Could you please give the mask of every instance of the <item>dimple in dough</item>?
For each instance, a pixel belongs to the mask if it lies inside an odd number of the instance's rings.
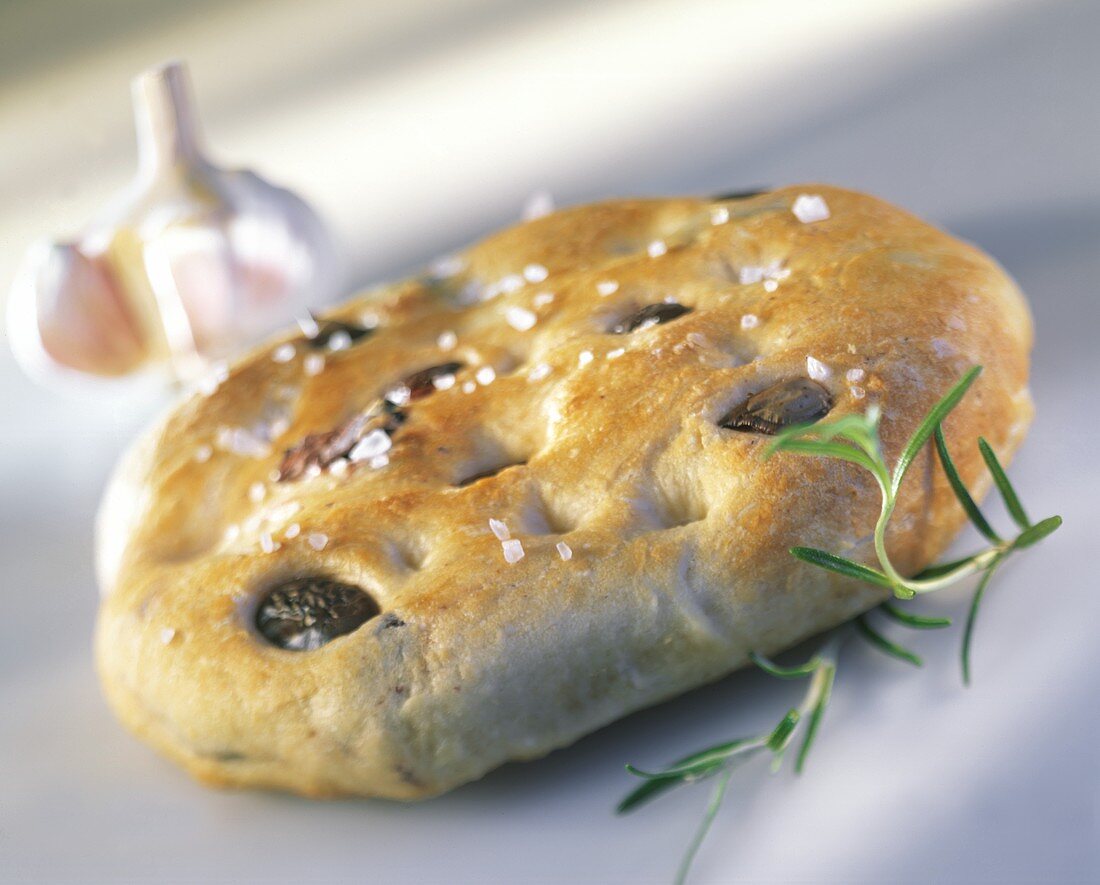
[[[128,727],[208,783],[285,789],[314,796],[353,794],[409,799],[434,795],[480,776],[506,760],[536,758],[630,712],[712,680],[744,664],[749,651],[776,652],[879,603],[883,592],[799,563],[787,551],[798,543],[869,561],[878,494],[869,477],[852,465],[782,454],[765,461],[766,433],[722,427],[723,419],[772,386],[807,378],[826,392],[832,418],[880,405],[885,452],[891,459],[932,404],[974,363],[985,371],[944,427],[965,481],[981,494],[989,485],[972,440],[981,433],[1007,459],[1020,443],[1032,413],[1026,385],[1032,326],[1023,297],[1000,267],[978,250],[869,195],[804,184],[736,200],[628,200],[567,209],[498,233],[418,277],[370,291],[325,317],[309,338],[290,334],[252,352],[165,416],[122,460],[100,511],[98,549],[103,597],[95,649],[107,698]],[[338,582],[370,594],[372,618],[314,649],[295,651],[274,646],[256,628],[257,607],[272,589],[310,580]],[[907,480],[887,542],[897,563],[911,573],[939,557],[964,520],[945,481],[924,452]],[[830,217],[804,223],[791,209],[800,195],[821,197]]]

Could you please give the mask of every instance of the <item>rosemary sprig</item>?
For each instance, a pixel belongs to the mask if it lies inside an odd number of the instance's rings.
[[[978,365],[967,372],[927,414],[907,442],[892,470],[885,461],[878,432],[880,413],[874,405],[863,415],[851,415],[829,422],[793,427],[779,434],[768,451],[834,458],[856,464],[873,474],[883,499],[873,535],[878,569],[818,548],[794,547],[790,552],[801,561],[889,590],[898,600],[938,591],[980,573],[967,615],[960,649],[964,684],[970,682],[970,653],[977,614],[994,573],[1012,553],[1030,547],[1056,530],[1063,520],[1056,515],[1032,524],[994,451],[982,437],[978,441],[979,450],[1008,511],[1020,531],[1007,541],[992,527],[965,486],[950,455],[941,425],[982,371]],[[617,813],[629,812],[674,787],[712,777],[717,778],[708,806],[678,870],[675,881],[682,884],[724,798],[734,768],[756,756],[770,753],[773,773],[778,771],[797,732],[803,734],[794,769],[801,773],[830,699],[840,648],[852,636],[859,636],[886,654],[919,667],[922,659],[872,626],[868,612],[828,634],[818,652],[801,666],[782,666],[755,652],[749,656],[753,663],[777,679],[810,679],[802,703],[788,711],[775,727],[764,734],[718,744],[684,757],[663,770],[648,772],[627,764],[627,770],[644,781],[617,806]],[[905,475],[930,438],[952,490],[972,524],[991,546],[964,558],[929,567],[917,575],[906,579],[891,562],[884,541]],[[905,627],[921,630],[950,627],[951,619],[919,615],[886,601],[874,611]]]

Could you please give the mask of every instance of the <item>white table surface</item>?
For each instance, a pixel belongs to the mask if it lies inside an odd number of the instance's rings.
[[[124,81],[140,66],[174,53],[190,57],[211,140],[224,155],[256,165],[314,198],[347,244],[356,281],[390,275],[513,218],[527,192],[548,186],[563,203],[617,194],[720,191],[758,184],[824,180],[869,190],[916,211],[995,254],[1029,293],[1037,324],[1033,384],[1038,419],[1011,472],[1033,514],[1062,513],[1064,530],[1005,570],[992,589],[976,635],[974,686],[963,690],[957,672],[958,631],[917,637],[927,666],[916,672],[857,645],[843,659],[833,705],[804,776],[743,769],[699,859],[694,882],[1100,882],[1100,589],[1089,565],[1100,520],[1100,461],[1090,456],[1097,437],[1100,307],[1100,5],[1081,2],[876,4],[848,2],[544,4],[472,0],[435,12],[425,0],[386,4],[210,4],[153,15],[139,28],[134,2],[114,3],[115,17],[56,24],[57,1],[1,12],[0,120],[0,287],[31,237],[69,231],[126,177],[131,159]],[[441,799],[412,806],[376,801],[317,803],[276,795],[204,790],[122,731],[101,701],[91,663],[90,632],[97,598],[91,568],[91,518],[107,470],[147,412],[128,403],[44,393],[23,379],[6,353],[0,356],[0,489],[0,881],[201,881],[426,883],[668,882],[706,799],[706,787],[685,789],[625,819],[610,810],[630,784],[622,762],[655,765],[709,742],[750,732],[773,720],[799,689],[751,671],[626,719],[540,762],[508,766]],[[58,28],[56,52],[40,57],[12,35],[14,22],[34,41]],[[962,612],[964,594],[929,601],[935,611]]]

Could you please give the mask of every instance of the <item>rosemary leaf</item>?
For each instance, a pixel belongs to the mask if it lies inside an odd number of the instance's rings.
[[[801,715],[797,708],[791,708],[767,738],[766,747],[774,753],[780,753],[784,751],[789,742],[800,719]]]
[[[880,611],[888,617],[906,626],[918,629],[934,629],[947,627],[952,624],[952,619],[945,617],[932,617],[919,615],[905,611],[889,603],[885,603],[880,606]]]
[[[979,437],[978,443],[979,449],[1009,512],[1013,519],[1021,529],[1027,530],[1031,525],[1018,497],[994,451],[984,438]]]
[[[855,621],[857,628],[864,637],[880,650],[891,656],[919,667],[923,665],[922,659],[914,653],[893,642],[873,629],[867,622],[864,616],[860,616]]]
[[[873,472],[875,468],[874,463],[866,453],[854,447],[840,443],[805,439],[792,437],[782,441],[778,441],[771,447],[770,452],[783,451],[799,454],[826,457],[853,462]]]
[[[849,577],[868,582],[887,589],[892,589],[893,585],[885,574],[869,567],[837,555],[816,548],[802,547],[795,547],[790,549],[791,554],[803,561]]]
[[[813,707],[808,721],[806,733],[799,751],[795,764],[795,773],[801,774],[816,735],[825,710],[831,697],[832,686],[835,680],[836,665],[832,663],[823,663],[815,678],[820,680],[820,686],[817,699]]]
[[[999,557],[985,570],[976,588],[970,604],[964,630],[961,651],[961,662],[963,683],[968,686],[970,682],[970,655],[972,636],[978,612],[984,595],[993,575],[1003,558]]]
[[[793,679],[802,678],[813,674],[819,666],[819,660],[816,656],[804,664],[793,667],[784,667],[755,652],[750,652],[749,659],[758,667],[773,676],[784,679]]]
[[[1017,550],[1024,549],[1037,543],[1058,529],[1062,524],[1062,518],[1058,516],[1053,516],[1042,520],[1021,532],[1011,544],[1011,549]]]
[[[916,575],[913,580],[916,581],[938,577],[951,572],[974,561],[980,553],[967,557],[929,566]]]
[[[715,785],[702,820],[682,860],[675,879],[676,885],[684,885],[695,857],[721,805],[733,770],[727,769],[721,776]]]
[[[892,491],[896,494],[911,464],[936,428],[961,399],[982,370],[982,366],[974,366],[960,379],[928,413],[908,441],[894,469],[892,485]]]
[[[978,531],[994,544],[998,544],[1003,541],[986,519],[963,483],[949,454],[944,437],[941,425],[937,425],[934,432],[935,445],[945,474],[955,494],[967,515]]]

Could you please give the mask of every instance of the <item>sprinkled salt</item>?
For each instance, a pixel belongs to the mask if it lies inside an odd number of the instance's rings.
[[[514,564],[523,558],[525,554],[521,541],[516,539],[502,541],[502,547],[504,558],[509,564]]]
[[[763,288],[768,292],[773,292],[777,290],[778,286],[778,282],[773,279],[768,279],[763,282]]]
[[[818,195],[801,194],[797,197],[792,206],[792,211],[801,223],[811,223],[826,220],[830,217],[830,211],[824,199]]]
[[[578,354],[578,364],[582,367],[592,362],[593,358],[594,358],[592,352],[588,350],[584,350]]]
[[[325,369],[325,360],[322,354],[309,354],[303,362],[303,369],[306,376],[311,377],[319,375]]]
[[[740,325],[743,330],[755,328],[759,325],[759,318],[753,314],[746,314],[741,317]]]
[[[352,341],[350,334],[346,331],[341,329],[334,332],[329,336],[327,345],[330,351],[336,352],[346,350],[351,347]]]
[[[505,314],[506,321],[510,326],[518,331],[526,331],[532,328],[537,322],[537,315],[533,312],[525,308],[517,306],[511,306],[506,309]]]
[[[685,336],[688,343],[693,346],[698,347],[705,347],[710,343],[704,334],[696,331],[694,331],[689,333]]]
[[[475,373],[475,377],[478,383],[484,386],[491,384],[496,378],[496,373],[492,366],[483,366]]]
[[[461,256],[453,254],[449,254],[440,257],[432,261],[429,266],[429,271],[433,276],[441,279],[451,277],[461,272],[465,266],[465,261]]]
[[[349,463],[346,458],[337,458],[330,463],[327,469],[331,475],[339,477],[344,476],[347,472]]]
[[[931,342],[934,351],[939,358],[943,358],[951,355],[955,353],[955,348],[951,343],[941,338],[933,338]]]
[[[548,275],[548,271],[546,267],[540,264],[534,263],[527,265],[523,270],[523,276],[528,282],[535,283],[544,281]]]
[[[411,398],[411,392],[410,388],[404,385],[400,385],[391,389],[385,393],[384,398],[393,405],[400,406],[407,404]]]
[[[496,285],[499,287],[500,292],[506,293],[511,293],[516,291],[524,286],[526,282],[524,278],[518,274],[509,274],[499,280]]]
[[[468,380],[463,383],[462,387],[462,391],[466,394],[473,393],[477,386],[476,381]]]
[[[440,390],[447,390],[451,388],[455,385],[456,379],[455,374],[447,374],[437,375],[432,377],[432,384],[435,389]]]
[[[286,363],[292,360],[296,353],[296,349],[292,343],[284,343],[274,350],[271,357],[274,362],[279,363]]]
[[[656,240],[649,243],[647,247],[647,254],[652,258],[661,257],[667,253],[667,246],[663,240]]]
[[[261,482],[254,482],[249,489],[249,498],[254,503],[259,503],[266,497],[266,486]]]
[[[321,332],[318,324],[312,314],[308,313],[303,317],[297,317],[297,323],[304,336],[310,339],[317,338]]]
[[[849,388],[851,396],[855,399],[864,399],[866,393],[863,387],[857,386],[853,386]]]
[[[369,467],[376,470],[386,466],[390,463],[389,454],[380,454],[371,458],[369,462]]]
[[[308,535],[306,540],[310,547],[317,551],[323,550],[326,546],[328,542],[328,536],[322,533],[312,533]]]
[[[531,368],[528,374],[528,380],[534,382],[540,381],[548,376],[551,371],[550,365],[544,362],[540,362]]]
[[[365,329],[372,330],[377,328],[380,323],[380,317],[373,311],[368,310],[361,314],[359,318],[360,323]]]
[[[572,557],[573,553],[571,547],[565,541],[561,541],[556,544],[556,549],[560,557],[564,561],[569,561]]]
[[[545,306],[553,302],[555,298],[555,294],[551,292],[543,292],[535,295],[532,300],[533,304],[536,308]]]
[[[441,333],[437,339],[437,344],[440,349],[444,351],[451,351],[457,344],[457,336],[454,331],[448,330]]]
[[[304,470],[304,479],[313,479],[321,475],[322,469],[319,464],[311,464]]]
[[[947,326],[952,329],[957,330],[964,331],[967,329],[967,325],[964,319],[957,315],[951,315],[947,321]]]
[[[204,463],[208,461],[212,455],[212,446],[204,444],[199,446],[194,453],[194,460],[200,463]]]
[[[811,356],[807,356],[806,362],[807,372],[811,378],[819,382],[827,379],[831,375],[831,370],[825,364]]]
[[[295,538],[300,534],[300,523],[291,523],[286,529],[284,533],[284,538],[288,540]]]
[[[352,463],[371,459],[388,451],[392,445],[391,437],[382,428],[374,428],[350,450],[348,458]]]
[[[859,367],[850,369],[844,374],[847,381],[853,384],[857,383],[863,380],[865,376],[865,370]]]
[[[547,190],[537,190],[528,197],[523,206],[521,216],[524,221],[530,221],[552,213],[555,207],[552,195]]]
[[[612,280],[599,281],[596,286],[598,294],[605,297],[615,293],[619,287],[619,282]]]
[[[160,631],[160,640],[162,644],[166,645],[170,644],[176,635],[176,629],[167,626]]]
[[[234,523],[227,526],[224,535],[224,541],[227,543],[233,543],[240,536],[240,526]]]
[[[229,373],[227,364],[221,362],[212,367],[211,371],[198,382],[198,389],[203,395],[208,396],[212,395],[225,380],[227,380]]]
[[[260,535],[260,546],[263,552],[267,554],[275,552],[280,546],[274,541],[270,532],[265,532]]]
[[[625,348],[617,348],[610,351],[606,354],[606,359],[616,359],[621,356],[625,353]]]
[[[727,223],[731,217],[727,207],[714,207],[711,211],[711,223],[714,225],[719,225]]]
[[[491,517],[488,522],[491,531],[498,540],[505,541],[511,537],[510,532],[506,524],[502,521]]]

